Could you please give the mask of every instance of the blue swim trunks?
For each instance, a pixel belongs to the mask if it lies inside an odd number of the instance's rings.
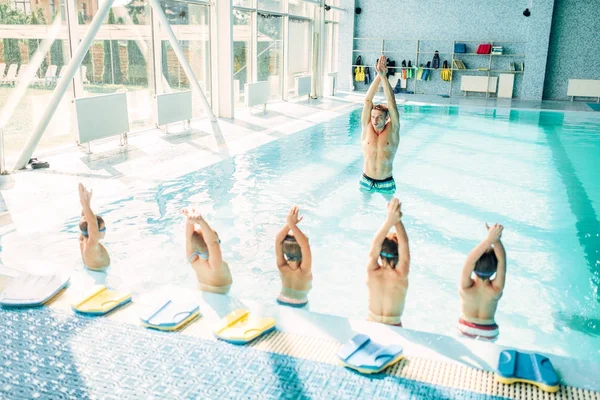
[[[395,182],[393,177],[391,176],[385,179],[381,180],[374,179],[369,177],[363,173],[360,182],[360,190],[367,192],[377,192],[387,194],[394,194],[396,190]]]

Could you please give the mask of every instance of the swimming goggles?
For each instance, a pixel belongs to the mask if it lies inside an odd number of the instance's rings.
[[[81,230],[81,234],[85,237],[88,237],[89,235],[87,230]],[[101,233],[106,231],[106,226],[102,227],[104,228],[99,229],[100,234]]]
[[[292,262],[296,262],[301,260],[301,255],[299,256],[289,255],[285,255],[287,260]]]
[[[490,277],[496,273],[496,271],[487,272],[475,271],[473,272],[478,276],[483,278],[488,277]]]

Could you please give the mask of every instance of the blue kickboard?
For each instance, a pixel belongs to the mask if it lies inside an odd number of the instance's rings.
[[[343,362],[349,366],[369,370],[379,370],[388,363],[402,354],[403,350],[402,346],[396,345],[384,346],[374,342],[366,335],[362,334],[357,334],[346,343],[338,352],[338,356]]]
[[[555,386],[559,384],[559,380],[550,360],[546,357],[535,353],[526,353],[513,350],[505,350],[500,353],[498,364],[497,372],[502,378],[521,379],[544,384],[548,386]]]
[[[16,278],[10,283],[0,295],[0,304],[4,307],[32,307],[41,306],[55,296],[69,284],[69,277],[62,277],[58,275],[36,275],[26,274],[26,275]]]
[[[169,300],[161,304],[146,315],[141,317],[142,322],[151,327],[167,329],[176,327],[190,317],[194,313],[198,312],[199,308],[198,304],[179,302]]]

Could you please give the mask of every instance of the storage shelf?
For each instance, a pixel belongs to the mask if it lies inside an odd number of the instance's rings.
[[[511,73],[523,73],[524,71],[497,70],[483,70],[467,68],[467,69],[448,68],[448,70],[453,71],[469,71],[482,72],[486,73],[488,72]],[[425,70],[437,70],[442,71],[443,69],[442,67],[438,68],[431,68],[423,67],[421,68],[412,66],[411,68],[407,67],[398,66],[394,67],[386,67],[389,69],[412,69],[416,70],[420,69]],[[369,65],[357,65],[353,64],[352,67],[364,67],[375,68]]]
[[[482,72],[486,73],[488,72],[509,73],[522,73],[525,71],[520,71],[498,70],[490,70],[468,69],[464,69],[450,68],[447,70],[454,71],[459,71]],[[433,71],[437,70],[441,71],[445,69],[441,68],[429,68],[425,67],[419,68],[412,67],[412,69],[433,70]],[[407,67],[398,66],[400,67],[388,67],[388,69],[410,69]],[[367,67],[372,68],[368,65],[352,65],[352,67]]]
[[[354,40],[372,40],[380,42],[382,50],[352,50],[355,57],[358,53],[373,54],[378,54],[388,55],[395,60],[397,65],[393,67],[388,67],[388,75],[398,74],[409,68],[400,65],[400,60],[412,58],[413,70],[442,71],[446,70],[458,73],[450,81],[446,81],[449,95],[454,96],[457,92],[457,82],[461,82],[464,77],[463,72],[474,76],[500,79],[500,74],[523,74],[524,71],[507,70],[513,63],[517,66],[528,57],[523,52],[523,47],[518,45],[513,46],[509,44],[527,44],[527,41],[464,40],[424,39],[393,39],[389,40],[384,38],[354,38]],[[497,54],[488,53],[482,54],[472,51],[478,49],[479,44],[485,44],[493,46],[502,46],[505,51],[515,51],[515,53]],[[444,50],[450,47],[444,43],[452,43],[450,50],[454,50],[457,43],[465,43],[470,52],[458,53],[451,51],[425,51],[436,47]],[[408,79],[407,89],[418,93],[426,90],[427,84],[421,86],[422,81],[415,79]],[[486,69],[472,68],[453,68],[456,60],[460,61],[471,60],[466,63],[476,65]],[[425,66],[437,52],[440,56],[440,68],[434,68]],[[395,50],[392,42],[414,42],[414,49],[406,49],[407,46],[400,46],[401,50]],[[370,65],[355,65],[351,67],[371,67],[372,77],[377,77],[376,73]],[[445,60],[451,68],[444,69],[442,66]],[[475,62],[469,58],[474,56],[482,57]],[[504,57],[500,62],[493,57]],[[391,50],[384,50],[389,46]],[[501,69],[492,69],[497,66]]]
[[[519,54],[489,54],[467,53],[462,53],[442,52],[438,52],[438,54],[443,55],[450,55],[459,56],[463,55],[474,56],[472,55],[479,56],[506,57],[521,57],[525,58],[527,55]],[[402,53],[413,54],[413,51],[408,50],[406,51],[391,51],[371,50],[353,50],[353,52],[358,53],[377,53],[385,55],[386,54],[395,54]],[[416,54],[435,54],[435,52],[416,52]]]

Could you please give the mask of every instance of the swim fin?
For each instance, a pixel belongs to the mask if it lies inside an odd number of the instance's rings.
[[[388,70],[386,75],[388,78],[396,73],[396,61],[393,61],[388,59],[387,62],[387,66]]]
[[[452,78],[451,72],[448,66],[448,62],[446,59],[443,64],[442,70],[440,75],[441,75],[442,80],[446,81],[450,81]]]
[[[434,55],[433,58],[431,67],[435,69],[437,69],[439,68],[440,60],[439,56],[439,52],[436,50]]]
[[[419,80],[423,80],[422,77],[424,72],[422,63],[418,68],[416,75],[416,79]]]
[[[360,72],[359,66],[362,65],[362,59],[360,55],[356,58],[354,65],[355,65],[354,72],[354,77],[355,81],[359,81],[358,76],[359,78],[359,70]]]
[[[364,82],[365,78],[364,67],[360,66],[362,67],[358,67],[359,69],[359,71],[357,75],[357,81],[362,82]]]
[[[431,62],[427,62],[426,67],[426,68],[423,73],[422,78],[422,80],[430,80],[431,71],[430,70],[431,66]]]

